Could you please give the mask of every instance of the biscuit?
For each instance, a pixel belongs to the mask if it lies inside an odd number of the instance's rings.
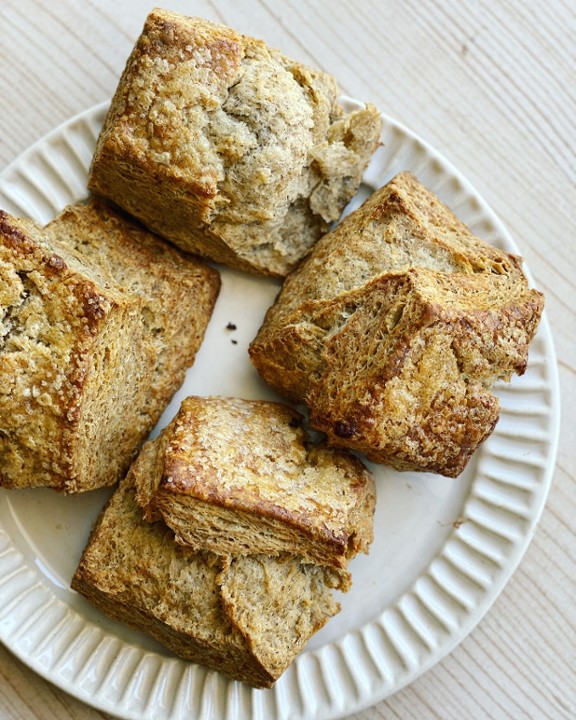
[[[291,557],[273,558],[262,556],[225,558],[192,550],[176,543],[170,530],[162,522],[150,523],[144,520],[135,498],[135,492],[128,477],[115,492],[94,527],[72,581],[72,587],[109,616],[147,633],[182,658],[205,665],[256,687],[270,687],[293,660],[314,632],[340,609],[332,595],[331,570],[313,565],[306,565]]]
[[[7,487],[47,486],[67,492],[79,492],[113,484],[121,478],[183,379],[200,345],[221,284],[216,271],[187,256],[94,199],[87,204],[70,207],[45,228],[0,212],[0,485]]]
[[[222,555],[298,555],[305,561],[345,570],[350,559],[360,552],[367,552],[373,536],[373,518],[375,502],[374,477],[358,459],[347,453],[308,442],[302,426],[303,418],[297,411],[278,403],[218,397],[190,397],[185,399],[178,413],[158,438],[147,443],[129,472],[139,492],[136,496],[148,519],[162,519],[175,533],[178,540],[198,550],[207,550]],[[348,572],[341,572],[343,590],[349,586]]]
[[[339,89],[333,77],[290,59],[265,44],[222,25],[161,10],[152,11],[126,65],[99,138],[89,175],[89,188],[117,204],[182,249],[243,270],[284,277],[336,219],[358,188],[365,168],[378,143],[381,123],[380,115],[371,104],[346,114],[338,102]]]
[[[311,426],[325,433],[329,444],[362,452],[371,460],[402,470],[423,470],[455,477],[462,472],[476,447],[491,433],[499,417],[499,402],[491,388],[496,380],[509,380],[513,373],[522,374],[526,368],[529,345],[536,331],[543,308],[543,295],[529,288],[518,258],[479,240],[443,203],[408,173],[401,173],[321,239],[311,254],[286,281],[250,348],[250,358],[261,375],[280,394],[309,408]]]

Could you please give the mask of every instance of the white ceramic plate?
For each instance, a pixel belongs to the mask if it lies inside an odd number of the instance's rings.
[[[228,720],[322,719],[342,717],[372,704],[402,688],[448,653],[480,621],[518,564],[532,536],[548,492],[557,446],[559,406],[556,361],[546,318],[532,344],[527,374],[498,389],[502,410],[496,430],[457,480],[374,467],[378,486],[375,539],[369,556],[356,557],[352,565],[354,588],[342,598],[343,609],[311,642],[272,689],[256,691],[204,668],[176,659],[149,638],[108,619],[68,587],[93,521],[110,491],[65,498],[49,490],[0,491],[0,640],[35,671],[92,706],[124,718],[159,720],[224,718]],[[204,343],[184,385],[163,416],[160,427],[168,422],[185,396],[216,394],[258,398],[273,398],[248,361],[247,348],[278,289],[277,282],[222,269],[223,288]],[[0,176],[0,208],[46,222],[67,204],[85,198],[87,171],[106,108],[100,105],[67,122],[29,149]],[[352,206],[401,170],[411,170],[449,205],[481,238],[513,252],[519,252],[502,225],[466,180],[434,150],[390,118],[384,117],[382,144],[365,176],[364,186]],[[231,321],[238,330],[225,329]]]

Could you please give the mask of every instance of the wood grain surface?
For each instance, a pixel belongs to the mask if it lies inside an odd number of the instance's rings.
[[[427,0],[365,0],[353,3],[348,0],[196,0],[172,0],[164,7],[226,23],[282,49],[285,53],[335,74],[345,94],[372,102],[426,139],[458,167],[493,207],[520,246],[538,287],[544,292],[558,358],[562,395],[561,438],[552,489],[543,516],[524,560],[487,616],[458,648],[410,686],[382,702],[353,716],[357,720],[404,718],[455,720],[486,718],[553,720],[576,717],[576,423],[573,416],[576,403],[576,236],[576,4],[571,0]],[[142,0],[1,0],[0,5],[0,170],[50,129],[79,112],[111,96],[132,45],[153,3]],[[91,720],[108,716],[79,702],[36,675],[0,645],[0,719],[5,720]]]

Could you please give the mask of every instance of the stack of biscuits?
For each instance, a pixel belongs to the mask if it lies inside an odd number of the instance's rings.
[[[332,590],[346,591],[352,582],[346,565],[360,551],[367,552],[372,536],[375,491],[373,477],[355,456],[307,442],[301,414],[282,404],[217,397],[189,397],[157,439],[147,442],[97,523],[71,585],[112,617],[144,629],[183,658],[205,664],[257,687],[269,687],[288,666],[313,633],[340,609]]]
[[[370,104],[347,114],[338,102],[339,88],[331,76],[290,59],[260,41],[200,19],[154,9],[130,55],[97,143],[88,179],[89,200],[67,208],[46,227],[0,212],[0,485],[7,488],[48,487],[70,494],[117,485],[94,527],[71,585],[107,614],[151,634],[178,655],[261,688],[274,683],[313,634],[339,609],[332,593],[350,588],[349,562],[358,552],[367,552],[373,536],[375,480],[355,452],[400,470],[426,470],[457,477],[498,420],[498,403],[492,383],[523,372],[544,304],[541,294],[529,288],[519,259],[482,242],[409,173],[401,173],[333,228],[358,186],[380,139],[381,116]],[[147,440],[201,346],[219,291],[218,263],[251,273],[285,278],[283,288],[250,348],[250,358],[261,376],[287,400],[305,408],[305,416],[284,404],[220,397],[189,397],[157,439]]]

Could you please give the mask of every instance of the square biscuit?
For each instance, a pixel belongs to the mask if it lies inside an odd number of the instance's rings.
[[[227,555],[298,555],[306,561],[343,570],[340,576],[345,587],[349,582],[347,562],[360,551],[366,552],[372,540],[375,488],[373,476],[358,459],[347,453],[307,442],[299,413],[284,404],[219,397],[190,397],[185,400],[176,416],[159,437],[145,445],[129,472],[138,490],[138,499],[148,520],[162,518],[174,531],[179,541],[196,549]]]
[[[202,340],[221,283],[216,271],[172,248],[157,237],[94,199],[87,204],[70,207],[46,227],[0,213],[0,485],[7,487],[47,486],[67,492],[78,492],[113,484],[125,474],[141,443],[155,425],[174,392],[180,386]]]
[[[110,617],[147,633],[182,658],[208,666],[231,677],[258,687],[270,687],[300,652],[310,637],[341,609],[333,597],[332,572],[328,569],[302,563],[297,558],[257,556],[231,558],[194,551],[175,542],[172,532],[161,522],[150,523],[145,520],[135,498],[135,489],[127,477],[114,493],[95,525],[72,581],[72,587]]]
[[[462,472],[478,445],[493,431],[499,416],[499,403],[492,384],[525,371],[529,346],[538,326],[544,304],[542,294],[530,288],[518,258],[479,239],[438,198],[409,173],[400,173],[322,238],[301,265],[287,279],[250,348],[250,358],[262,377],[280,394],[309,408],[311,426],[327,435],[328,445],[348,448],[364,454],[368,459],[402,470],[421,470],[455,477]]]
[[[225,26],[163,10],[152,10],[124,70],[98,141],[90,173],[89,186],[92,191],[105,196],[182,249],[243,270],[278,276],[286,275],[339,215],[359,187],[362,175],[378,143],[381,123],[379,112],[371,105],[346,113],[338,102],[339,89],[333,77],[290,59],[256,39],[245,36]]]

